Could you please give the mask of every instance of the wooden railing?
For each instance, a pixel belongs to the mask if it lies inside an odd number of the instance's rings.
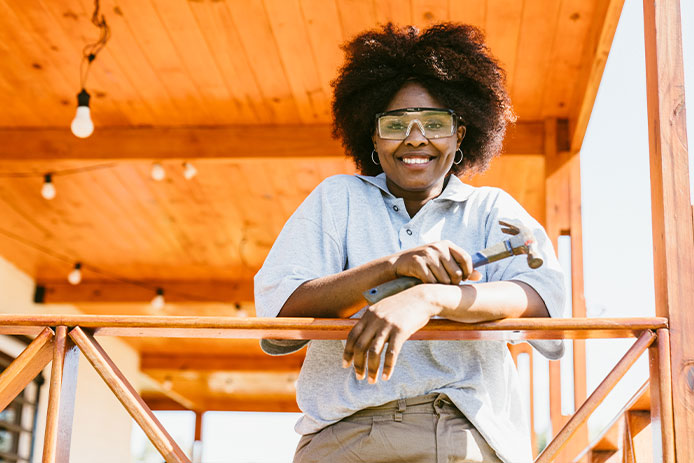
[[[96,340],[94,336],[221,338],[344,339],[357,321],[352,319],[260,318],[117,316],[4,315],[0,321],[0,334],[20,334],[36,336],[34,340],[0,376],[0,410],[4,409],[16,396],[49,362],[53,361],[44,441],[43,462],[68,462],[78,351],[84,355],[145,433],[167,462],[190,462],[188,458],[166,431],[143,400]],[[653,461],[675,462],[668,327],[666,318],[624,318],[620,319],[511,319],[472,325],[434,319],[411,339],[444,340],[498,340],[636,338],[635,342],[614,368],[567,422],[537,458],[535,462],[550,463],[638,358],[648,349],[650,364],[651,421],[653,431]]]

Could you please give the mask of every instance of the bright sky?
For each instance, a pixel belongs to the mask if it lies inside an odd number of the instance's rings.
[[[581,153],[585,290],[589,317],[654,316],[654,300],[646,98],[642,1],[626,0]],[[203,435],[203,463],[239,462],[276,463],[291,461],[298,437],[292,429],[298,414],[207,413],[204,420]],[[589,393],[595,388],[629,347],[634,340],[596,340],[587,342],[588,382]],[[589,421],[594,433],[609,421],[648,376],[647,359],[641,358]],[[694,2],[681,0],[686,88],[691,102],[694,94]],[[185,450],[191,448],[194,425],[193,413],[157,413],[169,431]],[[133,454],[144,452],[146,438],[134,423]],[[547,426],[547,406],[538,400],[536,424],[539,431]],[[686,114],[690,141],[694,135],[694,108]],[[163,461],[153,452],[148,452],[149,458],[137,462],[153,463]],[[548,397],[547,392],[538,387],[535,397]],[[690,156],[690,172],[694,172],[694,156]],[[694,205],[694,182],[690,181],[692,200]],[[543,377],[538,373],[535,384]]]

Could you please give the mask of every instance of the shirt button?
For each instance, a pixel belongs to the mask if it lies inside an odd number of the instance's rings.
[[[397,211],[395,212],[399,211],[399,209],[397,205],[394,205],[393,207],[394,211]]]
[[[412,235],[412,233],[413,233],[411,229],[407,229],[406,232],[408,235]]]

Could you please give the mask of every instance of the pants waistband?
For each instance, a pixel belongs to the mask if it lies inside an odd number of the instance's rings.
[[[394,412],[402,414],[426,411],[434,412],[437,408],[441,408],[445,405],[454,406],[446,394],[438,393],[432,393],[424,395],[418,396],[391,401],[381,405],[363,409],[344,419],[365,417],[382,415]]]

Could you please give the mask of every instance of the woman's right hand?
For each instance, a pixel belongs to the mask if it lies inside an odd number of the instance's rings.
[[[478,271],[473,269],[472,258],[467,252],[450,241],[443,240],[403,251],[392,256],[391,262],[396,277],[408,276],[417,278],[424,283],[458,284],[469,279],[475,281],[481,279],[481,275]]]

